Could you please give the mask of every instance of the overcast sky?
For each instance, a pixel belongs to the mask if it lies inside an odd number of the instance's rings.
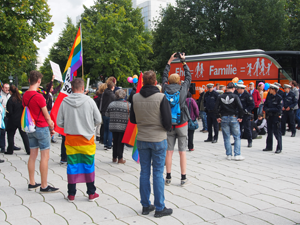
[[[48,0],[48,4],[50,8],[50,13],[52,16],[51,22],[54,22],[53,30],[52,34],[48,36],[40,43],[36,43],[37,47],[39,48],[38,55],[39,63],[43,63],[45,58],[47,57],[50,49],[54,43],[58,41],[58,37],[61,32],[65,26],[65,24],[67,20],[67,16],[69,16],[72,20],[73,24],[77,23],[76,22],[76,17],[82,13],[83,13],[84,9],[83,10],[83,5],[89,7],[94,4],[94,0]]]

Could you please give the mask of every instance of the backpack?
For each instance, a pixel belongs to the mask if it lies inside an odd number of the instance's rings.
[[[180,97],[180,91],[177,91],[177,92],[173,94],[168,94],[165,90],[165,93],[164,93],[166,97],[169,102],[171,109],[172,125],[176,125],[180,124],[181,120],[181,116],[180,101],[179,103]]]
[[[5,114],[5,110],[1,103],[0,104],[0,129],[5,129],[5,124],[4,120]]]
[[[27,105],[24,108],[22,113],[21,122],[21,128],[24,132],[28,133],[32,133],[36,131],[36,124],[34,118],[32,116],[30,111],[28,107],[29,103],[31,100],[36,94],[34,94],[29,100]]]

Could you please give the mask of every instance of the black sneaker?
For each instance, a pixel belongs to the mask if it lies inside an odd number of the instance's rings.
[[[43,193],[54,193],[59,191],[59,188],[52,187],[48,185],[44,190],[41,186],[40,188],[40,192]]]
[[[162,211],[155,211],[154,217],[158,217],[157,218],[170,215],[174,212],[173,211],[172,209],[169,209],[165,207]]]
[[[142,211],[142,215],[147,215],[151,212],[155,210],[155,206],[153,205],[148,206],[150,207],[143,207]]]
[[[28,190],[31,191],[35,190],[36,189],[41,186],[41,184],[35,183],[35,185],[33,185],[29,184],[28,186]]]

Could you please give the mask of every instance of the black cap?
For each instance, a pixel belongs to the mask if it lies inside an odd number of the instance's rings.
[[[233,82],[231,82],[227,84],[227,88],[230,89],[234,88],[235,86]]]

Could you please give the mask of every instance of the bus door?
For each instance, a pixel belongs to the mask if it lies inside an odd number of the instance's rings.
[[[289,84],[287,83],[290,83],[288,82],[294,80],[291,78],[295,76],[293,70],[293,68],[289,67],[287,68],[279,68],[278,71],[278,83],[280,83],[283,88],[284,83],[285,84]]]

